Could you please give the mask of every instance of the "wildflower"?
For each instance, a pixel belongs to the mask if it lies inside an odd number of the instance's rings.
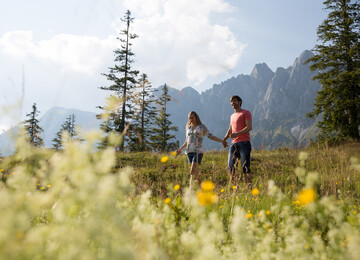
[[[316,193],[314,189],[304,189],[299,192],[297,199],[301,205],[308,205],[306,204],[310,203],[315,200],[316,196]]]
[[[5,171],[3,170],[5,169],[1,169],[1,172]]]
[[[169,204],[171,200],[169,199],[171,198],[167,198],[163,201],[167,204]]]
[[[246,216],[246,218],[250,218],[254,215],[252,213],[248,213]]]
[[[266,211],[266,215],[270,215],[271,212],[268,210]]]
[[[253,188],[251,192],[253,196],[257,196],[259,193],[259,189],[255,188],[254,189]]]
[[[234,190],[238,187],[234,185],[232,188],[234,189],[232,190]]]
[[[223,208],[223,205],[220,205],[219,208]]]
[[[46,186],[49,188],[52,186],[49,184]]]
[[[22,231],[17,231],[16,234],[16,238],[18,239],[22,239],[24,236],[24,232]]]
[[[357,213],[357,211],[353,211],[353,214],[356,215]]]
[[[308,158],[308,153],[306,152],[300,152],[299,155],[299,160],[302,161],[306,161]]]
[[[221,189],[220,192],[223,193],[224,191],[224,189]]]
[[[179,190],[180,186],[179,184],[178,184],[174,186],[174,190],[176,191]]]
[[[177,152],[176,151],[172,151],[171,154],[171,155],[176,156],[177,154]]]
[[[201,187],[203,191],[211,191],[214,189],[214,185],[213,182],[209,181],[205,181],[201,183]]]
[[[44,187],[39,188],[42,190],[43,190],[46,188]]]
[[[169,157],[168,156],[164,156],[161,158],[161,162],[164,163],[167,161],[168,161]]]
[[[215,193],[211,192],[213,191],[207,192],[202,191],[197,193],[197,196],[199,204],[203,206],[209,206],[217,202],[218,201],[218,197]]]

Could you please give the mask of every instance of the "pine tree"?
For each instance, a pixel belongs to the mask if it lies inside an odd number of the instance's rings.
[[[150,142],[151,131],[152,123],[155,117],[156,113],[155,108],[152,104],[154,103],[154,97],[153,92],[154,92],[146,74],[142,74],[140,78],[138,87],[141,91],[136,95],[135,102],[135,106],[139,109],[134,113],[136,114],[131,124],[130,141],[128,146],[130,151],[145,151],[151,149]]]
[[[52,140],[53,142],[53,148],[56,150],[61,150],[63,141],[62,139],[65,131],[67,132],[69,137],[69,141],[78,141],[82,142],[84,139],[83,139],[78,136],[79,126],[75,124],[75,116],[76,115],[72,114],[66,118],[66,120],[61,126],[60,130],[56,133],[56,137]]]
[[[126,28],[120,31],[120,35],[117,39],[121,42],[121,46],[114,51],[115,58],[114,60],[117,64],[113,67],[109,68],[109,74],[101,74],[107,77],[107,79],[113,83],[108,87],[101,87],[99,89],[111,91],[121,100],[121,104],[112,111],[108,111],[111,115],[101,126],[105,133],[112,131],[122,134],[125,140],[125,134],[126,127],[133,114],[132,107],[132,102],[133,98],[132,93],[136,83],[136,77],[139,72],[132,69],[132,63],[134,62],[131,57],[135,55],[131,50],[132,40],[139,37],[135,34],[130,33],[130,24],[135,20],[131,16],[131,12],[128,10],[122,20]],[[119,148],[122,151],[124,147],[124,139]],[[103,144],[103,145],[107,143],[106,139]]]
[[[307,115],[312,118],[319,117],[318,125],[321,131],[320,138],[326,138],[332,135],[340,137],[346,137],[359,138],[360,114],[360,6],[358,0],[354,3],[350,0],[328,0],[324,2],[326,10],[329,10],[329,15],[317,29],[318,39],[322,43],[314,47],[315,55],[307,61],[310,65],[310,69],[318,73],[312,78],[319,81],[322,86],[315,101],[315,109]]]
[[[32,112],[26,115],[26,117],[30,118],[24,121],[24,125],[26,132],[28,136],[28,139],[31,144],[36,147],[39,147],[43,145],[43,140],[40,135],[44,130],[38,125],[39,121],[37,118],[38,114],[41,112],[37,110],[37,108],[36,103],[34,103],[32,107]]]
[[[154,102],[159,105],[158,114],[155,118],[154,125],[156,126],[152,128],[152,135],[150,138],[152,145],[153,150],[160,152],[170,151],[177,149],[179,145],[178,142],[171,142],[172,139],[175,139],[175,135],[170,134],[171,131],[176,131],[179,129],[175,126],[172,126],[172,122],[169,120],[170,114],[166,112],[168,102],[171,101],[171,97],[168,93],[168,88],[166,84],[162,87],[162,93],[159,98],[159,99]]]

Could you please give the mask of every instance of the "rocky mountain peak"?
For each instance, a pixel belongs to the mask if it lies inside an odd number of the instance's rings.
[[[260,63],[255,65],[250,75],[251,77],[256,78],[263,77],[267,75],[273,75],[274,73],[267,65],[266,63]]]

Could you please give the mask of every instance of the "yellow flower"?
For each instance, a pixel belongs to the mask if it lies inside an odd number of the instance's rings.
[[[299,192],[297,199],[301,205],[306,205],[314,201],[316,197],[316,193],[314,189],[304,189]]]
[[[205,181],[201,183],[201,187],[203,191],[213,191],[214,187],[214,186],[213,182],[209,181]]]
[[[172,151],[171,154],[171,155],[176,156],[177,154],[177,152],[176,151]]]
[[[223,193],[224,191],[224,189],[221,189],[220,192]]]
[[[248,213],[246,216],[246,218],[250,218],[254,215],[252,213]]]
[[[39,188],[42,190],[43,190],[46,188],[44,187]]]
[[[254,189],[253,188],[251,192],[253,196],[257,196],[259,193],[259,189],[255,188]]]
[[[179,184],[178,184],[174,186],[174,190],[177,191],[175,190],[179,190],[180,186]]]
[[[223,205],[220,205],[220,208],[223,208]]]
[[[266,211],[266,215],[270,215],[271,212],[268,210]]]
[[[171,199],[170,201],[170,198],[167,198],[163,201],[167,204],[170,203]]]
[[[1,172],[5,171],[3,170],[5,169],[1,169]]]
[[[204,192],[202,191],[197,193],[197,196],[199,204],[203,206],[209,206],[217,202],[218,200],[218,196],[214,193],[212,191],[208,192]]]
[[[238,187],[234,185],[232,188],[234,189],[232,190],[234,190]]]
[[[356,215],[357,213],[357,211],[353,211],[353,214]]]
[[[46,186],[49,188],[52,186],[49,184]]]
[[[161,162],[164,163],[167,161],[168,161],[169,157],[168,156],[164,156],[161,158]]]

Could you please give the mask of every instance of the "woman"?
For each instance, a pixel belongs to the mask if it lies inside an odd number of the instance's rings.
[[[201,121],[198,115],[195,111],[191,111],[188,116],[188,121],[186,125],[186,138],[184,144],[180,148],[180,149],[176,151],[177,155],[186,147],[186,153],[188,157],[189,163],[191,165],[190,174],[196,178],[200,186],[201,182],[198,166],[200,165],[203,155],[203,150],[202,143],[205,135],[209,138],[209,139],[223,143],[223,139],[221,139],[211,134],[205,125]],[[190,180],[190,187],[191,185],[191,178]]]

